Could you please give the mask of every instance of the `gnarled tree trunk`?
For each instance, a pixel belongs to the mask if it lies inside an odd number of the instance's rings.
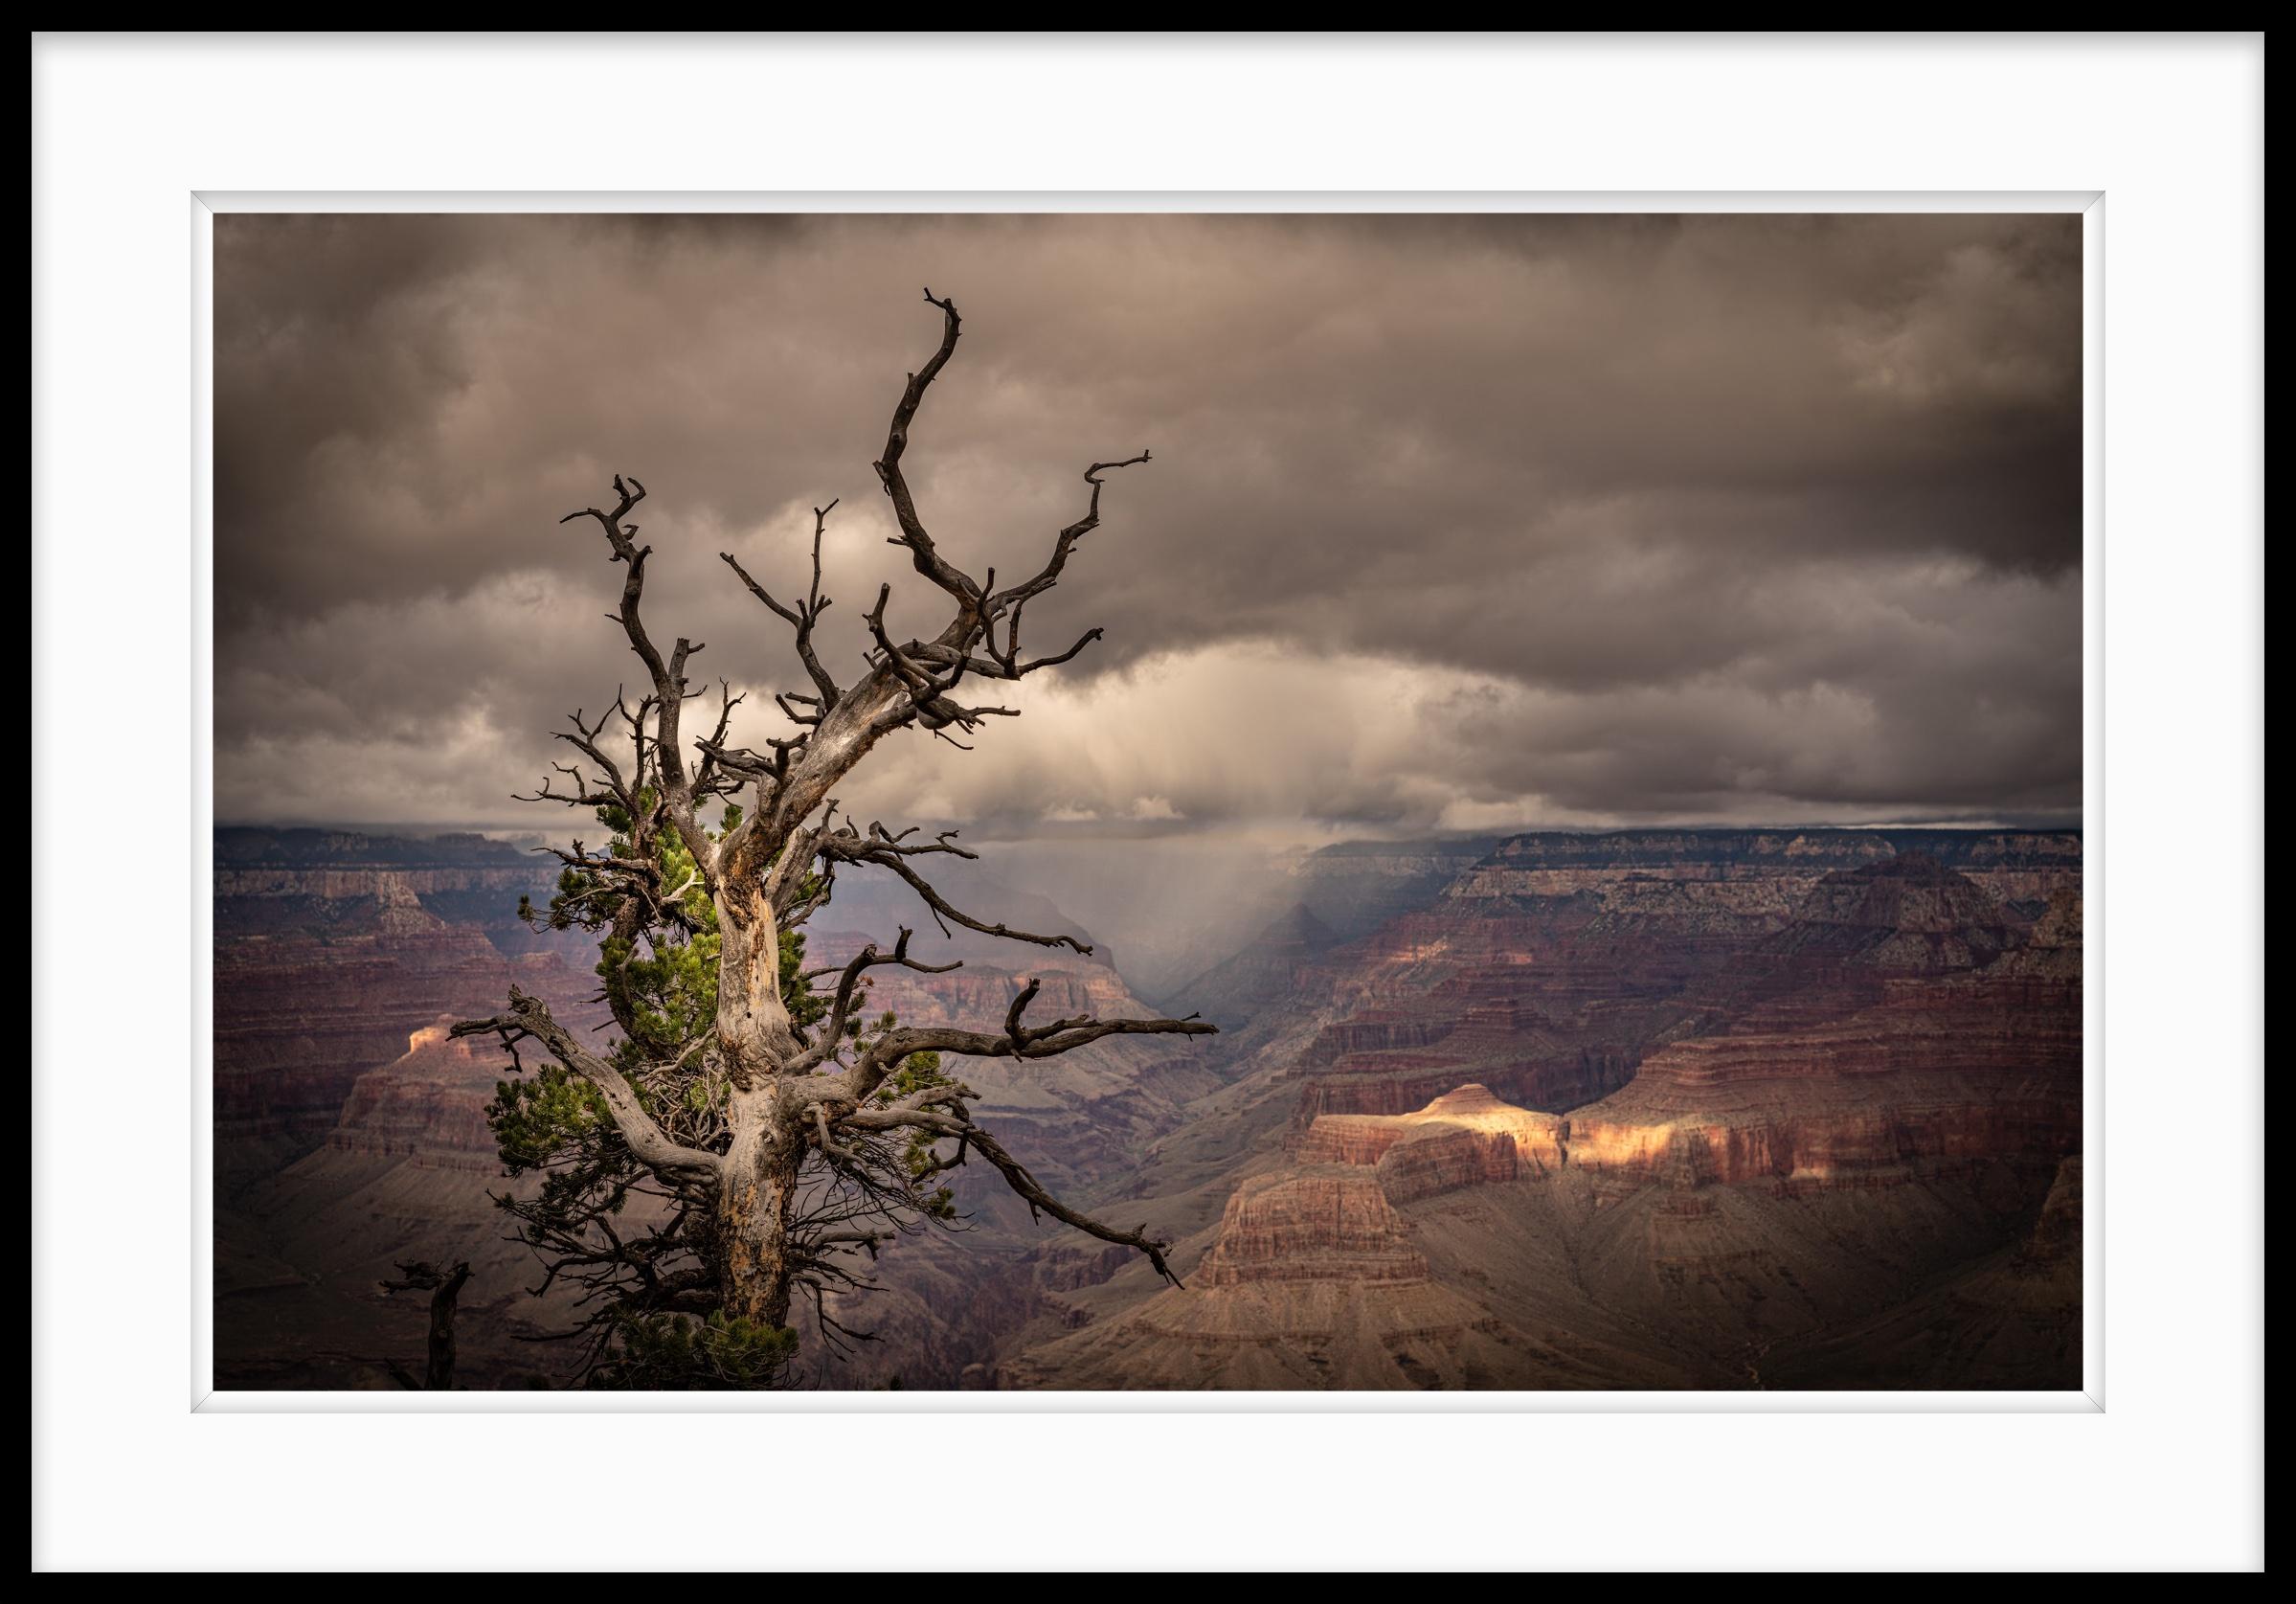
[[[711,1235],[717,1246],[716,1272],[724,1309],[732,1315],[778,1327],[788,1324],[793,1271],[788,1230],[805,1147],[802,1133],[787,1129],[776,1087],[732,1094],[732,1141],[724,1158],[722,1179],[713,1198]]]
[[[1018,992],[999,1031],[887,1026],[870,1034],[858,1005],[872,966],[948,969],[910,959],[908,930],[889,954],[871,943],[842,965],[833,997],[811,989],[801,1034],[782,987],[781,937],[822,903],[838,865],[869,865],[905,881],[939,923],[1042,946],[1092,950],[1071,937],[1031,935],[955,909],[918,873],[918,859],[974,856],[947,832],[932,839],[838,819],[832,792],[883,737],[909,728],[950,741],[1015,710],[958,702],[965,682],[1012,681],[1069,661],[1101,634],[1092,629],[1066,651],[1029,661],[1020,654],[1024,608],[1056,583],[1078,541],[1098,527],[1103,472],[1149,461],[1148,453],[1088,466],[1086,513],[1058,531],[1044,568],[1014,585],[985,584],[947,561],[923,524],[901,468],[912,420],[960,334],[956,304],[925,293],[943,317],[940,347],[904,387],[876,470],[914,569],[954,609],[932,638],[898,641],[888,624],[889,585],[863,620],[873,646],[861,678],[842,687],[816,651],[815,628],[831,600],[820,590],[826,508],[815,509],[812,590],[787,606],[723,553],[741,582],[796,633],[796,650],[813,689],[775,695],[796,734],[766,739],[770,754],[729,745],[730,685],[713,735],[692,740],[680,730],[697,642],[660,650],[641,616],[648,547],[626,518],[647,492],[636,478],[616,477],[617,506],[568,514],[597,521],[624,574],[618,619],[647,677],[645,692],[559,734],[586,762],[555,765],[571,789],[543,785],[536,797],[593,811],[619,831],[608,852],[559,851],[592,928],[610,928],[613,951],[679,950],[710,932],[687,896],[709,897],[717,939],[715,1018],[665,1041],[638,1000],[608,983],[624,1047],[601,1055],[514,987],[507,1012],[456,1025],[456,1035],[493,1031],[511,1047],[533,1039],[592,1089],[631,1159],[678,1199],[677,1223],[646,1244],[625,1243],[615,1226],[628,1180],[600,1183],[599,1200],[545,1219],[529,1237],[585,1286],[627,1288],[630,1311],[721,1311],[777,1328],[788,1326],[794,1289],[858,1284],[829,1265],[828,1254],[874,1252],[886,1236],[868,1218],[947,1218],[948,1197],[930,1179],[977,1155],[1037,1211],[1144,1254],[1167,1276],[1161,1242],[1090,1220],[1052,1198],[969,1114],[975,1093],[952,1076],[895,1077],[916,1053],[1046,1059],[1118,1033],[1205,1034],[1200,1020],[1066,1018],[1036,1028],[1024,1023],[1038,982]],[[703,807],[748,795],[754,802],[716,836],[701,821]],[[822,1206],[799,1187],[824,1176],[866,1207]],[[629,744],[610,750],[603,734],[618,716]]]

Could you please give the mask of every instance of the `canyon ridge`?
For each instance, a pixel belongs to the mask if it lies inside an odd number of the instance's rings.
[[[1175,1287],[1132,1253],[1035,1219],[1005,1188],[955,1172],[961,1231],[900,1237],[881,1254],[878,1289],[839,1298],[824,1312],[868,1340],[838,1344],[808,1317],[800,1385],[943,1389],[2076,1389],[2082,1382],[2082,838],[2064,829],[1633,829],[1327,847],[1294,867],[1272,922],[1165,995],[1142,996],[1121,969],[1123,931],[1085,932],[1047,900],[980,880],[1021,923],[1090,938],[1089,955],[936,933],[902,886],[855,875],[807,928],[809,962],[833,962],[908,924],[939,974],[894,971],[874,999],[908,1022],[996,1028],[1016,990],[1036,979],[1046,1015],[1201,1011],[1223,1028],[1212,1038],[1114,1037],[1049,1063],[968,1062],[979,1119],[1062,1195],[1102,1219],[1170,1240]],[[547,897],[555,865],[490,838],[226,827],[214,836],[215,1384],[226,1388],[381,1388],[425,1343],[422,1300],[382,1289],[399,1260],[467,1261],[459,1380],[472,1389],[549,1385],[573,1357],[547,1338],[574,1312],[515,1241],[491,1198],[508,1187],[484,1111],[509,1067],[500,1047],[446,1032],[520,986],[585,1034],[602,1029],[588,943],[534,935],[516,916],[520,896]]]

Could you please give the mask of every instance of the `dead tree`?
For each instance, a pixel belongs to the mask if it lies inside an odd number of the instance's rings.
[[[652,1317],[698,1315],[726,1342],[789,1327],[793,1298],[807,1293],[832,1333],[824,1291],[864,1282],[863,1266],[892,1234],[954,1213],[940,1176],[978,1158],[1040,1214],[1142,1254],[1170,1277],[1162,1241],[1090,1218],[1054,1197],[969,1112],[977,1095],[942,1067],[947,1057],[1048,1059],[1115,1035],[1211,1033],[1198,1018],[1028,1020],[1038,982],[1020,987],[998,1029],[904,1026],[865,1006],[874,968],[947,969],[912,958],[907,929],[889,950],[870,944],[840,965],[805,970],[801,926],[831,899],[838,870],[867,866],[903,880],[936,922],[1039,946],[1091,950],[1070,937],[1033,934],[957,909],[927,878],[934,858],[974,858],[951,830],[930,837],[840,815],[835,789],[889,734],[914,728],[954,743],[1015,710],[974,700],[973,686],[1011,682],[1069,661],[1102,634],[1097,627],[1052,656],[1024,655],[1022,620],[1099,524],[1104,474],[1150,461],[1148,452],[1088,466],[1083,514],[1056,532],[1041,569],[1011,585],[976,577],[953,564],[927,530],[902,468],[912,423],[960,338],[957,306],[926,291],[942,323],[938,348],[902,390],[875,470],[912,565],[948,612],[930,638],[895,639],[886,585],[868,610],[857,678],[840,681],[824,643],[822,548],[834,500],[815,512],[810,588],[785,602],[726,553],[728,570],[789,630],[806,683],[774,697],[790,733],[738,747],[730,733],[741,697],[720,683],[707,735],[687,732],[698,642],[677,637],[665,650],[641,615],[651,549],[629,517],[648,492],[636,478],[617,476],[614,506],[566,515],[597,526],[622,576],[616,620],[644,672],[642,689],[559,734],[572,752],[535,797],[596,812],[613,835],[606,847],[563,848],[559,893],[535,921],[596,932],[619,1042],[594,1047],[515,988],[504,1012],[454,1027],[544,1053],[535,1073],[505,1084],[493,1116],[509,1167],[545,1173],[539,1195],[505,1201],[546,1266],[542,1288],[569,1278],[578,1286],[597,1364],[615,1364],[614,1334]]]
[[[471,1272],[468,1262],[459,1262],[449,1272],[426,1261],[398,1261],[402,1280],[384,1280],[380,1284],[386,1292],[430,1290],[426,1374],[419,1385],[394,1361],[390,1367],[401,1386],[410,1389],[447,1390],[453,1387],[457,1357],[455,1323],[458,1298]]]

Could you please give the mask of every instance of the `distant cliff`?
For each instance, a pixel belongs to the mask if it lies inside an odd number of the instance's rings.
[[[2079,1385],[2082,981],[2079,832],[1897,830],[1543,832],[1511,838],[1355,940],[1304,941],[1280,929],[1237,960],[1259,987],[1228,1084],[1150,1151],[1129,1195],[1179,1241],[1184,1290],[1121,1266],[1105,1282],[1050,1295],[1066,1311],[1012,1345],[983,1380],[1006,1387],[2071,1387]]]
[[[2080,1374],[2082,840],[2077,831],[1895,829],[1540,832],[1486,842],[1351,845],[1304,860],[1293,907],[1185,1002],[1246,1016],[1244,1028],[1179,1048],[1125,1037],[1047,1065],[966,1064],[982,1121],[1077,1203],[1171,1237],[1185,1290],[1164,1287],[1135,1255],[1081,1239],[955,1171],[968,1235],[904,1239],[884,1252],[885,1290],[831,1308],[881,1339],[818,1377],[827,1386],[1227,1387],[2073,1386]],[[410,843],[340,831],[218,832],[216,950],[217,1160],[229,1204],[219,1247],[218,1363],[246,1385],[360,1385],[369,1372],[344,1354],[401,1351],[420,1334],[372,1285],[394,1257],[451,1253],[481,1266],[463,1338],[475,1385],[512,1385],[551,1355],[520,1339],[559,1312],[530,1299],[487,1194],[504,1186],[483,1118],[501,1054],[440,1035],[440,1016],[490,1007],[513,979],[587,1026],[600,1022],[587,944],[522,945],[516,896],[548,892],[551,862],[476,836]],[[1047,1012],[1149,1012],[1092,933],[968,866],[959,901],[1091,941],[1092,956],[941,935],[898,884],[851,876],[807,935],[822,964],[906,923],[947,974],[888,973],[871,1002],[910,1019],[995,1027],[1014,989],[1041,978]]]

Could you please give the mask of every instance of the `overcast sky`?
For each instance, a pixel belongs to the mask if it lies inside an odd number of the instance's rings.
[[[970,822],[993,833],[1230,830],[1304,837],[1611,823],[2077,817],[2081,792],[2080,224],[2078,217],[301,217],[234,215],[216,221],[216,772],[218,819],[557,828],[549,809],[523,805],[567,711],[600,706],[636,668],[607,612],[619,585],[595,524],[557,518],[604,500],[617,470],[642,478],[652,628],[708,642],[695,668],[759,691],[803,687],[784,628],[731,579],[721,550],[784,594],[801,587],[813,507],[832,499],[824,648],[850,675],[879,578],[895,578],[894,633],[930,635],[943,615],[885,542],[892,522],[870,467],[903,381],[939,337],[920,287],[957,299],[966,333],[913,432],[909,477],[942,550],[977,574],[1029,572],[1083,502],[1083,465],[1153,448],[1155,462],[1110,476],[1100,528],[1027,621],[1043,651],[1102,624],[1102,644],[1005,697],[1024,709],[963,753],[912,733],[891,740],[844,794],[867,817]],[[784,733],[762,694],[741,738]]]

